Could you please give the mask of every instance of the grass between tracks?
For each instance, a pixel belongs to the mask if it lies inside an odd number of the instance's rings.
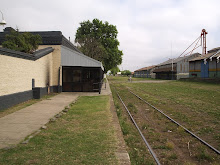
[[[147,82],[149,83],[127,83],[126,78],[115,78],[109,77],[109,82],[111,83],[111,87],[116,87],[119,91],[120,89],[122,94],[127,100],[127,105],[129,109],[134,109],[133,114],[136,114],[137,108],[132,108],[132,104],[138,101],[131,97],[128,92],[126,93],[127,88],[129,88],[143,98],[182,124],[196,134],[219,150],[220,150],[220,129],[219,125],[220,119],[220,84],[215,84],[199,82],[192,82],[170,81],[159,83]],[[198,144],[197,140],[191,139],[184,133],[184,131],[170,123],[159,114],[147,108],[148,114],[152,112],[152,118],[157,120],[158,126],[154,126],[150,118],[151,127],[147,124],[144,125],[142,121],[140,121],[142,130],[145,130],[150,137],[152,137],[151,142],[154,143],[153,147],[157,150],[166,150],[165,154],[171,151],[171,155],[161,155],[161,159],[165,162],[172,164],[172,162],[178,162],[178,159],[184,158],[184,154],[189,155],[187,147],[187,143],[189,143],[192,154],[190,158],[194,162],[201,164],[214,164],[219,161],[219,157],[209,150],[203,145]],[[177,138],[181,141],[173,143],[173,142],[168,139],[173,137],[168,135],[167,131],[175,132]],[[161,130],[163,135],[167,133],[167,138],[161,139],[157,131],[160,132],[161,125],[165,125]],[[160,138],[163,145],[155,145]],[[174,152],[177,150],[180,154],[182,149],[184,149],[181,156]],[[135,150],[131,147],[129,147],[132,153]],[[126,138],[128,135],[125,135],[125,140]],[[193,146],[195,149],[191,150]],[[141,107],[140,103],[137,104]],[[118,81],[122,82],[123,79],[123,84]]]
[[[220,85],[194,82],[186,82],[174,81],[170,82],[158,84],[154,83],[146,84],[143,83],[138,85],[132,84],[128,84],[128,88],[129,87],[136,92],[143,98],[148,101],[155,106],[161,109],[173,118],[175,119],[197,134],[205,139],[215,146],[220,151],[220,126],[219,128],[220,120],[220,100],[219,102],[220,94]]]
[[[116,147],[115,133],[111,125],[111,118],[109,96],[82,96],[78,100],[71,108],[68,112],[54,122],[49,123],[46,130],[42,130],[39,134],[32,138],[28,144],[20,144],[15,148],[7,150],[0,150],[0,164],[63,164],[118,164],[114,154]]]
[[[153,159],[145,145],[143,141],[140,137],[139,133],[132,123],[131,124],[130,119],[126,114],[123,109],[119,99],[118,98],[116,92],[114,88],[111,88],[113,96],[115,106],[117,114],[121,128],[124,138],[125,141],[128,147],[128,151],[130,158],[131,164],[138,164],[153,165],[155,164]],[[132,104],[129,105],[132,106]]]

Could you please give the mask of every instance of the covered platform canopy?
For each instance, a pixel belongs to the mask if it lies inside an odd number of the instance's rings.
[[[102,63],[87,56],[81,53],[68,48],[64,46],[61,46],[61,56],[62,76],[62,91],[65,92],[95,92],[99,91],[101,87],[101,83],[103,78],[104,68],[102,64]]]

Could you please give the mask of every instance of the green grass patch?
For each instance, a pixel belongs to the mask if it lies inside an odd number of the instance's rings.
[[[99,96],[93,97],[85,96],[79,98],[77,102],[72,106],[68,113],[64,115],[53,123],[49,123],[46,130],[42,130],[40,134],[31,139],[29,143],[25,145],[20,144],[15,148],[8,150],[0,150],[0,164],[70,164],[118,164],[114,153],[116,149],[116,142],[114,134],[114,130],[111,124],[111,118],[109,96]]]
[[[132,112],[137,113],[138,111],[138,109],[136,108],[134,104],[130,103],[129,102],[127,106],[130,112]]]
[[[196,158],[200,161],[204,160],[211,161],[212,161],[212,157],[207,153],[203,150],[198,154],[197,153]]]
[[[107,76],[108,80],[114,83],[115,82],[128,82],[128,78],[130,77],[126,76],[108,76],[108,78]],[[151,80],[158,81],[156,79],[148,78],[140,78],[132,77],[132,81],[146,81],[144,80],[148,81],[146,80]]]
[[[218,149],[219,149],[220,140],[215,138],[219,133],[220,129],[218,126],[220,123],[220,100],[219,102],[220,94],[220,84],[214,84],[198,82],[169,81],[171,82],[159,83],[128,83],[120,84],[129,87],[133,91],[146,100],[158,108],[162,110],[171,117],[176,120],[182,124],[190,130],[199,135],[204,139],[209,139],[208,143],[209,142]],[[172,130],[172,128],[168,128],[166,129]],[[155,117],[158,118],[158,116]]]
[[[168,160],[173,160],[177,159],[177,155],[175,153],[173,154],[172,154],[168,156]]]

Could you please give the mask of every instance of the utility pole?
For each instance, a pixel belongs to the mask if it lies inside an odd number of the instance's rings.
[[[171,55],[172,63],[172,67],[171,71],[172,77],[171,79],[173,80],[173,63],[172,50],[172,40],[171,43]]]

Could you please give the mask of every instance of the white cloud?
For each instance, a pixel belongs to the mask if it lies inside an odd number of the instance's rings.
[[[219,5],[220,7],[220,1],[216,0],[180,0],[153,0],[135,0],[137,1],[129,0],[83,0],[79,1],[65,0],[61,1],[55,0],[39,0],[37,1],[23,0],[16,1],[12,0],[0,0],[1,9],[9,26],[15,27],[18,26],[20,30],[25,31],[61,30],[66,37],[70,36],[72,41],[74,41],[76,31],[80,22],[97,18],[104,21],[107,21],[111,24],[116,25],[119,33],[118,37],[120,44],[120,48],[124,54],[121,68],[126,69],[133,70],[154,64],[157,64],[171,57],[171,41],[172,43],[173,51],[172,52],[173,56],[177,56],[195,40],[199,36],[202,29],[204,28],[208,31],[207,40],[207,45],[208,49],[220,46],[219,33],[220,24],[219,20],[220,14]],[[201,48],[197,50],[201,52]]]

